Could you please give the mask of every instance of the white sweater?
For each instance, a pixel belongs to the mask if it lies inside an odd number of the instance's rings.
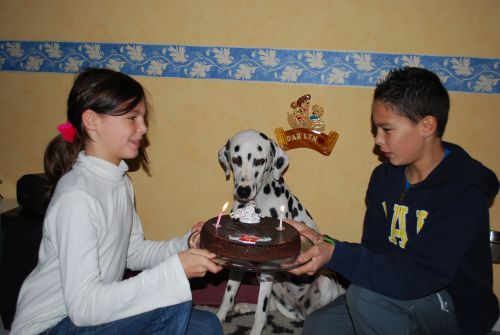
[[[191,300],[190,287],[177,253],[187,248],[188,235],[168,241],[146,241],[134,205],[134,195],[131,182],[126,174],[128,167],[124,161],[118,166],[81,152],[71,171],[62,177],[58,183],[45,217],[38,264],[24,282],[19,295],[16,314],[10,335],[21,335],[37,334],[54,325],[68,315],[77,326],[88,326],[102,324],[135,315],[161,307],[172,305]],[[121,281],[125,267],[135,270],[145,270],[135,277]]]

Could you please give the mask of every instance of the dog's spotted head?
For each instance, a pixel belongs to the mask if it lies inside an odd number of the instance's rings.
[[[226,173],[226,180],[230,175],[230,170],[233,171],[235,197],[239,202],[244,203],[254,199],[271,173],[274,180],[279,180],[285,170],[288,166],[288,157],[284,151],[273,141],[264,134],[254,130],[246,130],[237,134],[228,140],[226,144],[219,151],[219,160]]]

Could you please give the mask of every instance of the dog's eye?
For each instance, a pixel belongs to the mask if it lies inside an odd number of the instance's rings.
[[[232,163],[237,166],[240,167],[242,166],[242,160],[241,156],[236,156],[238,157],[233,157],[232,159]]]
[[[264,164],[265,163],[265,159],[263,158],[259,159],[254,159],[253,161],[253,165],[255,166],[259,166]]]

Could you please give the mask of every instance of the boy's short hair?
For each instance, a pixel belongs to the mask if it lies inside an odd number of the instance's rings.
[[[436,74],[428,70],[416,67],[404,67],[391,70],[386,77],[377,83],[374,93],[373,100],[378,100],[393,106],[398,114],[406,117],[416,123],[426,116],[430,115],[435,117],[437,121],[437,125],[436,136],[442,137],[446,126],[450,104],[448,92],[447,91]]]

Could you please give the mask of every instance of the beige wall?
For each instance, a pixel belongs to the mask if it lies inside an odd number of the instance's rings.
[[[370,131],[371,88],[357,88],[208,80],[138,77],[139,81],[150,91],[154,108],[149,137],[152,176],[147,176],[143,171],[131,172],[135,187],[138,208],[148,239],[166,239],[185,232],[194,222],[215,216],[224,202],[231,199],[231,181],[226,181],[217,159],[217,151],[232,134],[247,128],[256,128],[272,136],[276,127],[287,128],[286,115],[291,101],[306,93],[312,93],[313,102],[324,106],[327,131],[336,130],[341,136],[330,157],[325,157],[312,150],[298,149],[289,152],[291,164],[285,179],[314,216],[321,230],[343,240],[360,241],[364,208],[363,199],[370,172],[378,162],[372,153],[373,141]],[[201,45],[405,53],[500,58],[500,2],[495,0],[463,1],[400,1],[384,0],[376,1],[328,0],[303,2],[295,0],[215,1],[172,0],[168,1],[2,1],[0,16],[0,39]],[[0,181],[0,194],[15,198],[15,183],[21,175],[43,171],[42,158],[46,143],[56,134],[55,125],[65,120],[65,102],[73,77],[66,74],[0,72]],[[500,122],[500,95],[451,93],[452,109],[445,140],[458,143],[498,174],[500,170],[500,150],[496,136]],[[498,198],[491,210],[491,227],[500,231],[500,206]],[[500,297],[500,269],[495,265],[496,291]]]

